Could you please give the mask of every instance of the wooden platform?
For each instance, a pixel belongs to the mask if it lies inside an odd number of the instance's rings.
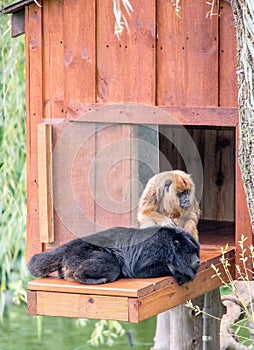
[[[221,285],[220,281],[217,277],[212,279],[211,277],[214,273],[210,266],[212,263],[220,269],[223,279],[227,280],[224,270],[220,261],[221,252],[219,246],[201,245],[201,258],[202,264],[194,281],[179,287],[172,277],[167,277],[148,279],[122,279],[115,282],[101,285],[84,285],[73,282],[69,282],[53,277],[37,279],[28,283],[28,313],[31,315],[42,315],[70,317],[119,320],[133,322],[137,323],[178,305],[188,300],[203,294]],[[233,247],[227,254],[231,265],[230,269],[232,274],[234,274],[235,251]]]

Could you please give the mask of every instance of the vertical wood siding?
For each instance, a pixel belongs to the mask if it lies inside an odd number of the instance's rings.
[[[27,122],[26,126],[27,130],[27,214],[27,257],[29,257],[36,252],[40,251],[42,247],[39,234],[39,222],[38,183],[37,130],[37,123],[41,122],[43,114],[42,78],[42,24],[42,11],[34,4],[26,8],[26,64],[27,84],[26,88],[27,108]]]

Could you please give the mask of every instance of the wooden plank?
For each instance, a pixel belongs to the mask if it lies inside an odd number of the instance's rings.
[[[232,8],[230,3],[226,1],[220,3],[219,39],[220,40],[219,51],[219,105],[226,107],[237,107],[237,96],[238,92],[237,85],[237,54],[236,39],[235,26],[233,16]]]
[[[42,97],[42,29],[41,25],[42,19],[42,10],[35,3],[26,8],[25,24],[26,26],[26,79],[27,83],[26,92],[27,120],[26,118],[27,142],[27,260],[34,254],[40,252],[42,248],[39,235],[39,219],[38,214],[39,210],[38,193],[37,143],[37,125],[41,120],[43,114]]]
[[[32,316],[36,316],[37,314],[37,293],[33,291],[28,291],[27,294],[27,302],[28,314]]]
[[[190,299],[195,298],[212,290],[220,286],[221,283],[218,277],[212,278],[214,272],[211,268],[207,268],[199,273],[198,274],[193,282],[186,283],[182,286],[178,286],[175,282],[169,286],[146,296],[137,299],[131,298],[128,300],[129,308],[129,322],[139,322],[183,303]],[[220,269],[222,280],[229,281],[221,263],[215,265]],[[230,265],[229,270],[234,278],[234,257],[229,260]]]
[[[176,16],[175,9],[169,1],[165,0],[157,2],[157,29],[158,33],[157,50],[157,101],[158,105],[176,106],[217,106],[218,104],[218,24],[219,17],[215,15],[212,19],[205,17],[210,8],[207,3],[201,0],[191,0],[185,3],[181,8],[181,13],[180,18]]]
[[[249,257],[246,263],[246,265],[251,272],[253,269],[253,265],[250,256],[251,256],[250,251],[250,246],[253,246],[254,242],[254,238],[252,230],[246,196],[243,183],[240,167],[238,161],[238,149],[236,146],[236,153],[235,176],[235,192],[236,196],[235,203],[235,235],[236,257],[236,264],[242,269],[241,254],[243,253],[239,243],[242,239],[242,235],[244,235],[246,239],[243,246],[246,250],[246,256]],[[239,126],[236,129],[236,137],[237,143],[239,136]],[[250,271],[249,276],[251,280],[253,277]]]
[[[185,125],[225,127],[235,127],[238,122],[238,108],[207,107],[168,107],[160,106],[156,107],[149,105],[128,103],[110,104],[106,105],[94,104],[87,104],[82,103],[78,104],[69,104],[67,116],[70,121],[87,122],[98,122],[102,121],[105,123],[123,123],[144,124]]]
[[[20,35],[25,33],[25,12],[24,8],[20,10],[19,11],[12,14],[12,37],[16,37]]]
[[[94,214],[95,210],[94,170],[95,166],[95,145],[96,133],[94,124],[87,125],[76,123],[70,123],[61,119],[52,119],[50,120],[43,120],[51,123],[53,130],[53,180],[54,202],[54,221],[55,243],[48,246],[48,250],[56,247],[65,242],[78,237],[88,235],[95,232]]]
[[[128,321],[128,301],[126,297],[114,297],[108,298],[107,296],[89,295],[62,293],[37,292],[37,309],[36,311],[38,315],[44,315],[64,317],[92,318],[95,319],[108,319],[124,321]]]
[[[43,89],[44,93],[43,100],[45,108],[43,117],[50,118],[62,118],[64,115],[64,86],[65,82],[64,75],[64,43],[63,32],[64,20],[63,16],[64,8],[64,2],[61,0],[53,0],[55,1],[46,0],[43,4],[43,79]]]
[[[135,2],[133,11],[130,18],[127,14],[130,30],[130,34],[125,30],[118,40],[114,33],[114,26],[115,20],[112,8],[112,4],[111,0],[101,1],[97,9],[97,83],[98,93],[97,100],[104,103],[115,102],[129,102],[129,101],[155,104],[155,55],[156,25],[155,21],[156,5],[156,0],[145,0],[141,2]]]
[[[43,32],[43,97],[42,95],[44,106],[43,117],[46,118],[52,118],[51,111],[50,78],[50,44],[50,32],[49,27],[47,24],[47,22],[51,16],[50,11],[49,5],[49,1],[45,0],[43,6],[43,21],[42,25],[44,29]]]
[[[40,239],[42,243],[50,243],[54,242],[54,226],[53,199],[52,176],[52,128],[50,124],[38,124],[38,173],[39,195],[39,219],[40,235]]]
[[[20,10],[24,9],[24,7],[29,5],[35,2],[33,1],[35,0],[22,0],[24,1],[19,1],[11,4],[1,9],[1,12],[4,14],[14,13]]]
[[[202,263],[200,267],[198,272],[200,272],[208,268],[212,264],[217,265],[220,260],[222,254],[221,251],[222,245],[212,246],[214,245],[205,244],[201,244],[200,254],[200,258]],[[225,255],[225,257],[230,259],[235,257],[235,251],[234,247],[230,247]]]
[[[110,283],[98,285],[83,285],[79,283],[68,281],[63,280],[55,277],[49,277],[32,280],[28,284],[28,289],[32,291],[40,291],[57,292],[79,294],[89,294],[100,295],[117,296],[140,297],[148,294],[167,285],[172,282],[172,278],[168,277],[155,278],[149,279],[123,279]]]
[[[137,222],[131,222],[131,216],[132,212],[131,203],[131,192],[136,189],[130,187],[131,183],[131,164],[132,160],[131,153],[131,134],[132,128],[128,125],[109,125],[99,129],[96,135],[96,159],[95,182],[95,191],[94,198],[96,207],[95,212],[96,231],[109,227],[116,226],[133,226]],[[119,181],[114,181],[114,179],[119,179]]]
[[[64,79],[65,97],[66,103],[73,102],[77,103],[86,101],[88,103],[96,103],[96,36],[95,29],[96,1],[64,0],[64,36],[62,45],[64,48],[64,61],[65,81]]]

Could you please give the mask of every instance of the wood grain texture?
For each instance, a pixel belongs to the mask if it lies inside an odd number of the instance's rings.
[[[37,314],[37,293],[34,291],[28,291],[27,294],[27,308],[28,314],[32,316],[36,316]]]
[[[35,281],[30,281],[28,285],[29,290],[37,291],[60,292],[64,293],[85,294],[103,295],[114,296],[139,297],[146,295],[167,285],[172,283],[172,278],[168,277],[155,278],[147,279],[123,279],[110,283],[98,285],[84,285],[74,282],[67,281],[53,277],[43,278],[33,280]]]
[[[236,36],[232,8],[230,3],[226,1],[220,3],[220,7],[219,34],[219,106],[228,107],[237,107],[237,96],[238,92],[237,87],[237,55]]]
[[[94,177],[95,181],[95,191],[94,195],[95,205],[95,214],[96,232],[106,227],[119,226],[131,226],[135,223],[131,223],[131,191],[135,190],[130,188],[131,180],[131,166],[132,162],[131,151],[131,126],[127,125],[109,125],[100,129],[96,135],[96,155],[97,159]]]
[[[12,38],[14,38],[20,35],[25,33],[25,10],[24,8],[16,12],[12,13],[11,18],[11,32]]]
[[[129,102],[129,101],[155,104],[155,60],[156,20],[155,16],[156,10],[156,0],[144,0],[142,3],[136,2],[134,10],[131,14],[131,17],[127,16],[130,29],[130,35],[125,30],[118,40],[114,33],[114,25],[115,21],[112,9],[112,3],[110,0],[100,1],[99,10],[97,14],[97,102],[109,103],[112,102]]]
[[[52,128],[50,124],[38,124],[38,172],[39,194],[39,217],[40,239],[41,243],[50,243],[54,242],[54,218],[53,199],[52,176]]]
[[[64,37],[63,39],[64,31],[63,32],[64,24],[64,2],[60,0],[56,0],[52,1],[45,1],[43,5],[44,14],[43,19],[43,79],[44,105],[44,117],[49,118],[62,118],[64,115],[64,88],[65,84],[64,67]]]
[[[52,119],[53,137],[53,179],[54,201],[54,221],[55,243],[47,246],[47,249],[51,249],[65,242],[78,237],[94,233],[95,229],[94,217],[95,213],[94,189],[95,163],[95,144],[96,134],[95,125],[89,124],[84,127],[78,123],[70,123],[63,120]]]
[[[157,44],[157,101],[158,105],[199,107],[204,106],[218,106],[218,46],[219,42],[218,35],[218,18],[216,15],[211,19],[206,17],[209,7],[206,2],[193,0],[189,1],[182,6],[180,18],[176,16],[174,7],[168,1],[164,0],[157,3],[157,35],[158,39]]]
[[[39,235],[39,223],[38,180],[38,165],[37,142],[37,124],[41,121],[43,113],[42,80],[42,29],[41,25],[42,19],[42,9],[35,4],[33,4],[26,8],[26,24],[26,68],[27,76],[26,99],[27,120],[26,118],[27,142],[27,258],[36,253],[40,252],[42,248]]]
[[[202,107],[175,107],[155,106],[143,104],[126,103],[106,104],[88,104],[82,103],[80,104],[69,104],[67,116],[70,121],[89,122],[97,122],[101,121],[111,123],[123,123],[146,124],[173,125],[198,126],[235,127],[238,122],[238,108]]]
[[[123,297],[113,297],[109,298],[104,296],[92,295],[86,295],[66,293],[37,292],[37,315],[47,315],[63,317],[91,318],[94,319],[108,319],[124,321],[128,321],[128,309],[127,298]]]
[[[246,265],[252,272],[253,268],[253,265],[250,251],[250,247],[254,245],[254,238],[250,221],[249,211],[248,209],[246,196],[239,164],[238,161],[238,150],[236,147],[236,157],[235,176],[236,180],[235,185],[236,200],[235,205],[235,217],[236,229],[235,233],[236,259],[236,264],[240,267],[242,272],[244,271],[243,266],[241,259],[242,250],[238,242],[242,240],[242,234],[246,238],[243,245],[246,250],[246,256],[248,256],[248,261],[247,259]],[[239,134],[239,126],[236,129],[236,140],[238,140]],[[251,279],[253,278],[252,273],[249,273],[249,278]]]
[[[138,299],[129,299],[129,322],[139,322],[183,303],[206,293],[220,286],[221,283],[218,277],[212,278],[214,271],[210,268],[199,272],[194,281],[180,286],[174,283],[165,288]],[[229,281],[221,263],[215,265],[221,273],[222,280]],[[232,276],[234,276],[234,258],[229,260]]]
[[[78,103],[86,101],[92,103],[96,102],[96,19],[96,1],[64,0],[64,11],[63,28],[64,32],[62,46],[64,49],[64,81],[63,85],[65,97],[65,103],[74,102]]]

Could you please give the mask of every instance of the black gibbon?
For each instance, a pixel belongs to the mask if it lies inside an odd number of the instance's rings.
[[[86,284],[99,284],[114,281],[119,278],[148,278],[164,276],[173,276],[177,281],[179,285],[192,280],[195,276],[200,265],[199,250],[199,244],[190,234],[178,228],[155,226],[143,229],[118,227],[99,232],[95,234],[73,240],[50,251],[37,254],[32,257],[28,264],[28,268],[31,274],[36,277],[42,276],[46,276],[55,271],[58,271],[59,277],[68,280],[72,280]]]

